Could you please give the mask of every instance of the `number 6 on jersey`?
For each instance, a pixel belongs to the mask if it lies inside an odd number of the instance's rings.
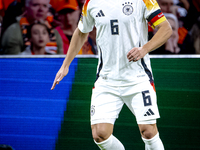
[[[112,35],[118,35],[119,33],[119,28],[117,22],[118,24],[118,20],[116,19],[114,20],[110,20],[111,30]]]

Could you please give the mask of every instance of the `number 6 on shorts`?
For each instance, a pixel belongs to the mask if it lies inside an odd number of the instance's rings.
[[[150,94],[149,91],[149,90],[145,91],[142,91],[143,100],[144,102],[144,106],[148,106],[152,105],[151,98],[149,94]]]

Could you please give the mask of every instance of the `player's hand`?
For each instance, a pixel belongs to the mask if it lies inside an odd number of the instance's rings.
[[[51,89],[52,91],[54,89],[57,84],[59,84],[59,83],[68,73],[68,68],[63,69],[62,66],[59,71],[57,73],[52,86]]]
[[[128,52],[127,57],[129,61],[129,62],[134,61],[135,62],[144,57],[146,54],[145,50],[141,47],[135,47],[133,48]]]

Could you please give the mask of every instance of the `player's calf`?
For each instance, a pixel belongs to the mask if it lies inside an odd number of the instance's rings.
[[[164,150],[164,147],[162,142],[159,136],[158,130],[156,124],[140,124],[138,125],[142,136],[142,140],[144,141],[145,145],[145,150]]]

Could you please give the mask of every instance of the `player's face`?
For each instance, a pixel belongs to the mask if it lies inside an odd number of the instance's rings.
[[[47,30],[45,26],[38,24],[37,24],[33,26],[31,30],[31,39],[32,45],[38,48],[41,48],[46,46],[46,45],[49,41],[49,35]]]
[[[30,2],[29,7],[27,9],[27,13],[28,17],[30,17],[34,20],[45,20],[47,16],[47,14],[49,10],[49,0],[33,0],[31,1]]]
[[[158,3],[160,7],[162,12],[166,13],[170,13],[171,12],[170,8],[171,8],[172,5],[173,7],[173,0],[158,0]]]

